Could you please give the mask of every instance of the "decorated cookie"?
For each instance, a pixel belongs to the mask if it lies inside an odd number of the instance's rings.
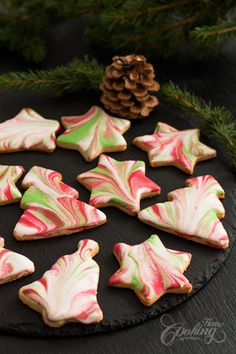
[[[85,324],[98,323],[103,319],[103,315],[97,301],[97,290],[99,275],[99,265],[91,258],[99,252],[99,245],[94,241],[86,239],[80,241],[78,245],[78,250],[72,254],[60,257],[50,270],[46,271],[40,279],[28,285],[22,287],[19,292],[20,300],[36,311],[41,313],[44,321],[48,325],[52,327],[59,327],[68,322],[80,322]]]
[[[4,248],[4,240],[1,236],[0,239],[0,284],[2,284],[13,281],[28,275],[34,272],[34,266],[33,262],[26,257],[22,255],[9,250]]]
[[[110,277],[109,281],[109,285],[117,287],[133,289],[142,303],[148,306],[152,305],[155,302],[163,295],[167,293],[190,293],[192,290],[192,286],[183,274],[183,273],[187,268],[191,260],[191,254],[183,252],[167,249],[162,243],[157,235],[153,235],[144,242],[138,245],[129,245],[122,243],[117,243],[114,247],[114,253],[121,267],[115,274]]]
[[[15,117],[4,122],[0,124],[0,153],[6,153],[25,150],[38,150],[46,152],[50,152],[54,151],[56,147],[55,140],[55,133],[60,129],[60,124],[56,120],[52,120],[46,119],[42,117],[37,113],[33,110],[29,108],[24,108]]]
[[[78,196],[78,192],[69,186],[61,182],[62,177],[60,173],[42,167],[34,166],[25,177],[22,183],[22,187],[27,189],[22,198],[21,203],[21,208],[25,210],[15,227],[14,232],[15,238],[19,240],[33,240],[75,233],[98,226],[106,222],[106,218],[105,214],[93,207],[81,201],[77,200]]]
[[[224,198],[224,191],[214,177],[207,175],[189,179],[185,182],[187,187],[175,190],[168,194],[168,202],[155,204],[141,211],[138,215],[140,220],[157,228],[193,241],[217,248],[223,249],[228,247],[229,241],[227,233],[219,219],[223,218],[225,214],[224,207],[218,198]]]
[[[3,248],[5,244],[5,241],[3,237],[0,237],[0,248]]]
[[[134,161],[130,160],[126,161],[118,161],[106,155],[100,155],[99,162],[97,167],[89,171],[78,176],[77,180],[88,189],[91,191],[91,195],[89,203],[90,205],[98,207],[114,206],[131,215],[134,215],[140,211],[140,199],[160,194],[160,187],[155,183],[145,176],[145,163],[142,161]]]
[[[103,152],[121,151],[126,150],[127,144],[122,135],[130,128],[130,121],[123,119],[113,117],[108,114],[98,106],[93,106],[86,114],[78,116],[62,117],[62,123],[66,130],[64,133],[57,138],[57,145],[63,148],[77,150],[80,152],[86,161],[92,161]]]
[[[199,137],[200,133],[199,129],[191,129],[180,131],[167,124],[159,122],[156,127],[154,133],[151,135],[145,135],[140,137],[136,137],[132,142],[143,150],[148,152],[149,162],[152,167],[173,165],[187,173],[192,174],[195,166],[197,162],[212,158],[216,156],[216,151],[209,147],[199,141]]]
[[[20,178],[24,171],[23,167],[21,166],[10,166],[0,165],[0,205],[10,204],[11,203],[18,202],[21,198],[22,196],[20,192],[17,188],[15,184],[19,178]]]

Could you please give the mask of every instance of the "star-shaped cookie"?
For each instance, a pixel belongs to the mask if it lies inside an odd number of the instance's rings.
[[[12,203],[17,202],[21,199],[22,196],[15,184],[19,178],[20,178],[24,171],[23,167],[21,166],[12,166],[0,165],[0,205],[4,205]]]
[[[223,225],[220,221],[225,215],[224,205],[218,200],[224,198],[224,191],[215,178],[209,175],[205,175],[186,180],[186,187],[178,189],[168,193],[168,201],[163,203],[158,203],[151,206],[140,211],[138,217],[141,221],[157,228],[184,238],[200,243],[217,248],[224,249],[229,246],[229,239],[226,231]]]
[[[125,288],[129,288],[133,290],[144,305],[150,306],[166,293],[190,293],[192,290],[192,286],[183,273],[187,268],[191,260],[191,254],[165,248],[161,241],[157,235],[153,235],[142,243],[138,245],[129,245],[122,243],[117,243],[114,247],[114,254],[121,266],[119,270],[109,278],[109,286]]]
[[[92,161],[102,153],[105,152],[124,151],[127,147],[127,143],[122,135],[130,128],[130,121],[123,119],[113,117],[108,114],[98,106],[92,106],[88,112],[83,115],[77,116],[62,117],[62,124],[66,130],[64,133],[57,138],[57,145],[63,148],[77,150],[80,152],[86,161]]]
[[[4,122],[0,124],[0,153],[6,153],[19,151],[26,150],[37,150],[45,152],[50,152],[54,151],[56,147],[55,140],[55,133],[60,129],[60,124],[56,120],[52,120],[46,119],[41,116],[33,110],[29,108],[24,108],[15,117]]]
[[[197,162],[212,158],[216,156],[216,151],[209,147],[199,141],[199,137],[200,133],[199,129],[189,129],[180,131],[165,123],[159,122],[157,125],[153,134],[136,137],[133,141],[134,144],[143,150],[148,152],[149,162],[152,167],[172,165],[180,169],[189,174],[192,174],[195,166]]]
[[[95,168],[78,176],[77,180],[88,189],[92,192],[91,193],[89,204],[98,207],[114,206],[131,215],[134,215],[140,211],[140,199],[160,194],[160,187],[146,176],[145,175],[145,163],[142,161],[134,161],[130,160],[126,161],[118,161],[104,154],[100,156],[98,166]]]

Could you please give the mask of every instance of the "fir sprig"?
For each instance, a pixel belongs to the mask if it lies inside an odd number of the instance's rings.
[[[87,32],[88,37],[92,42],[100,43],[108,48],[122,52],[144,52],[148,56],[152,56],[156,55],[165,57],[169,56],[177,51],[187,43],[196,49],[195,52],[197,57],[203,57],[209,55],[213,51],[207,51],[205,47],[214,46],[214,52],[221,50],[223,46],[221,44],[234,35],[236,37],[236,33],[233,29],[235,0],[225,0],[222,5],[222,0],[159,0],[120,0],[119,7],[116,1],[112,1],[112,6],[107,6],[100,10]]]
[[[146,56],[169,56],[184,47],[188,43],[196,48],[196,55],[202,57],[207,55],[213,51],[205,48],[214,48],[214,52],[222,48],[223,42],[236,35],[235,24],[235,11],[236,7],[235,0],[111,0],[89,0],[85,1],[71,0],[64,1],[60,0],[0,0],[0,48],[21,54],[28,60],[37,61],[43,60],[46,54],[48,34],[52,25],[57,22],[69,17],[78,18],[83,17],[86,36],[94,43],[102,45],[121,54],[125,52],[144,52]]]
[[[31,89],[37,91],[43,91],[48,90],[57,95],[62,95],[63,93],[70,92],[93,89],[98,89],[100,83],[104,72],[104,69],[102,65],[98,63],[96,59],[86,57],[83,59],[75,59],[67,65],[63,66],[59,66],[53,69],[45,70],[31,70],[24,72],[13,72],[5,73],[0,75],[0,87],[6,90],[15,89]]]
[[[135,3],[132,1],[128,1],[124,2],[122,6],[118,8],[114,7],[112,8],[108,8],[102,13],[101,17],[103,22],[109,26],[109,29],[113,29],[117,26],[122,26],[126,24],[132,25],[136,27],[142,26],[151,21],[159,22],[160,18],[159,16],[165,16],[168,12],[185,5],[186,6],[194,2],[194,0],[188,0],[170,1],[167,3],[155,2],[151,0],[149,1],[136,0]]]
[[[203,26],[197,27],[189,33],[189,37],[192,42],[194,46],[203,48],[211,50],[211,52],[213,48],[214,51],[224,44],[225,41],[232,37],[236,35],[236,21],[222,21],[212,26]],[[202,54],[202,51],[199,52]]]
[[[232,115],[226,108],[217,106],[213,107],[211,103],[206,101],[185,89],[182,89],[177,85],[172,82],[170,82],[163,85],[161,91],[163,97],[171,103],[180,108],[189,115],[199,118],[202,122],[202,128],[203,132],[225,147],[231,163],[236,172],[236,124]]]

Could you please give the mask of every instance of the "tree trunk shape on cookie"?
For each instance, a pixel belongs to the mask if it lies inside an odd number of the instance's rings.
[[[99,277],[99,265],[91,258],[99,252],[99,245],[93,240],[84,239],[80,241],[78,245],[78,250],[72,254],[60,257],[50,270],[46,271],[40,279],[28,285],[22,287],[19,292],[19,296],[22,302],[26,304],[33,309],[41,313],[44,321],[48,325],[52,327],[59,327],[68,322],[80,322],[85,324],[96,323],[100,322],[104,317],[97,301],[97,289]]]
[[[78,192],[69,186],[61,182],[62,177],[61,174],[55,171],[36,166],[34,166],[25,177],[22,183],[23,188],[28,188],[24,194],[21,201],[21,206],[25,211],[16,225],[14,231],[15,238],[19,240],[30,240],[53,237],[74,233],[98,226],[106,222],[106,217],[104,213],[93,207],[81,201],[77,200],[78,196]]]
[[[224,191],[214,177],[207,175],[188,179],[186,182],[187,187],[175,190],[168,194],[168,202],[155,204],[141,211],[138,216],[140,220],[157,228],[193,241],[217,248],[223,249],[228,247],[229,241],[227,233],[220,220],[224,217],[225,211],[223,206],[219,199],[224,197]]]

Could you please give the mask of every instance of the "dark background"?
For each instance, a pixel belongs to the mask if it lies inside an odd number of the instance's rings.
[[[235,334],[236,326],[236,294],[235,285],[236,251],[234,246],[230,255],[223,266],[211,281],[199,292],[188,301],[169,312],[173,318],[175,322],[183,322],[185,328],[192,328],[197,322],[201,322],[205,318],[211,318],[216,321],[221,322],[226,334],[226,339],[222,344],[212,343],[207,345],[201,341],[188,340],[184,341],[176,340],[174,344],[169,348],[163,345],[160,340],[160,335],[163,328],[159,317],[137,326],[107,334],[70,338],[58,338],[54,339],[19,337],[1,335],[0,348],[0,354],[17,353],[80,353],[154,353],[158,352],[195,353],[234,353],[236,346]],[[222,57],[201,62],[196,61],[186,56],[164,61],[158,61],[157,77],[161,82],[171,79],[184,84],[206,99],[210,99],[214,104],[226,106],[235,116],[236,106],[236,78],[235,74],[236,44],[232,43],[226,50]],[[98,49],[94,52],[84,43],[80,43],[82,27],[77,22],[72,21],[56,26],[50,34],[48,58],[41,67],[49,67],[68,62],[74,57],[89,53],[96,56],[100,59],[108,58],[107,54]],[[88,94],[71,95],[61,99],[56,99],[46,94],[36,94],[29,92],[25,92],[17,94],[9,93],[0,94],[0,117],[11,117],[30,101],[30,106],[44,115],[44,110],[43,106],[55,108],[52,113],[62,115],[66,113],[71,105],[76,107],[76,100],[80,101],[87,100]],[[24,70],[27,66],[17,57],[1,53],[0,62],[0,71],[15,70]]]

